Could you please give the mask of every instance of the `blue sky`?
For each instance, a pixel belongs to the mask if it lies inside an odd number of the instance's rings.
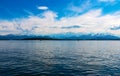
[[[56,12],[59,16],[59,17],[68,16],[72,16],[77,14],[81,14],[86,12],[92,9],[97,9],[101,8],[104,15],[105,14],[112,13],[118,11],[119,11],[120,7],[119,0],[56,0],[58,1],[54,0],[2,0],[0,3],[0,10],[3,10],[0,13],[0,18],[3,19],[11,19],[16,18],[27,17],[32,14],[35,15],[37,15],[45,11],[41,10],[39,10],[38,7],[41,6],[45,6],[49,8],[49,10]]]
[[[117,28],[115,27],[120,27],[120,0],[2,0],[0,3],[0,35],[13,34],[28,34],[39,35],[43,34],[44,35],[48,34],[72,32],[75,33],[106,33],[113,34],[119,36],[120,36],[120,32],[119,28],[115,29]]]

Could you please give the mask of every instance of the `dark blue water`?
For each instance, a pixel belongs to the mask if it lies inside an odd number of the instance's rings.
[[[120,76],[120,41],[38,41],[26,41],[22,40],[24,41],[0,41],[0,76]]]

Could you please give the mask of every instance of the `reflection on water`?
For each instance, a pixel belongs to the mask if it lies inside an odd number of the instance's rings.
[[[38,41],[26,41],[22,40],[24,41],[0,41],[0,76],[34,76],[38,75],[38,76],[42,75],[47,76],[62,76],[60,75],[69,76],[120,76],[120,41]]]

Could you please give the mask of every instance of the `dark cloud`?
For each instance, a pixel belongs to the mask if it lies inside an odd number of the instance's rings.
[[[73,25],[75,26],[71,26],[61,27],[63,29],[68,29],[77,28],[81,28],[81,26],[77,25]]]
[[[109,29],[113,30],[120,30],[120,26],[116,26]]]

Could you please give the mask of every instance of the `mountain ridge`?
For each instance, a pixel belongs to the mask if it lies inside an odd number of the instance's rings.
[[[76,33],[72,33],[68,32],[70,33],[63,33],[57,34],[43,35],[15,35],[11,34],[5,35],[0,35],[0,40],[120,40],[120,37],[109,34],[98,33],[96,34],[88,34]]]

